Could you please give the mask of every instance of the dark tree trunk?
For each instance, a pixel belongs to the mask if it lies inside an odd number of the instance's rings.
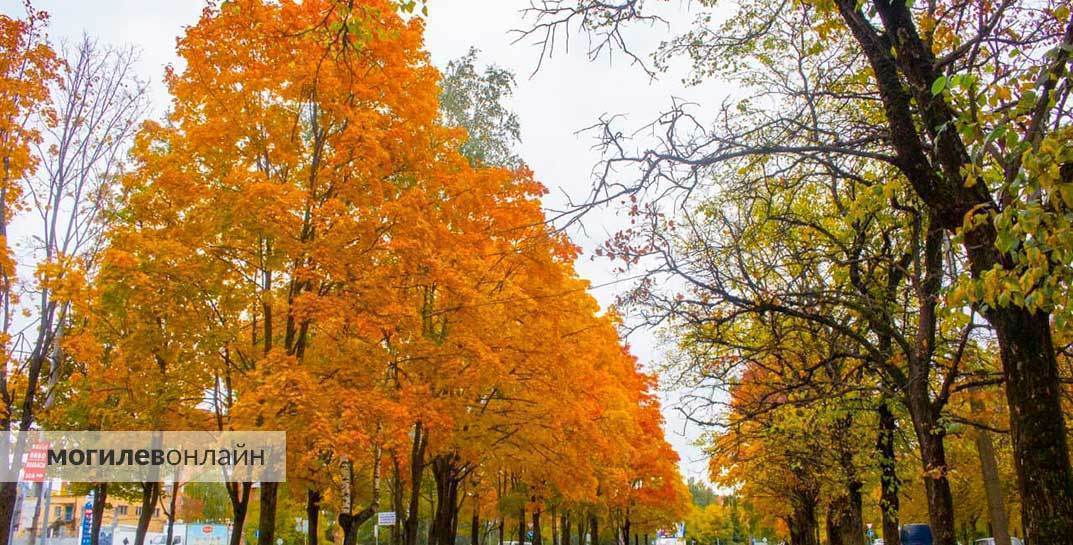
[[[360,528],[364,523],[373,518],[379,509],[381,494],[381,472],[380,468],[381,456],[380,448],[376,447],[372,465],[372,493],[368,506],[359,512],[353,514],[354,482],[354,476],[353,465],[348,460],[345,465],[345,477],[347,489],[347,500],[343,506],[347,510],[338,516],[340,526],[343,531],[344,545],[355,545],[357,541],[357,535]]]
[[[356,545],[359,530],[361,526],[375,515],[375,508],[367,508],[355,514],[344,513],[339,515],[339,524],[343,534],[343,545]]]
[[[430,545],[454,545],[456,534],[456,526],[458,506],[458,489],[459,483],[457,462],[458,458],[455,454],[436,456],[431,463],[433,475],[436,487],[436,504],[430,530]]]
[[[840,497],[830,502],[828,506],[826,522],[827,545],[847,545],[843,540],[843,531],[841,527],[843,523],[845,504],[845,498]]]
[[[358,532],[361,526],[375,515],[378,508],[378,502],[376,497],[370,506],[355,514],[344,513],[339,515],[339,521],[343,534],[344,539],[343,541],[344,545],[356,545]]]
[[[378,493],[374,491],[374,498],[370,505],[356,514],[346,513],[339,514],[339,522],[344,538],[343,545],[355,545],[357,542],[357,537],[360,527],[374,516],[378,508]]]
[[[260,489],[260,497],[257,545],[275,545],[275,529],[277,505],[278,483],[270,482],[262,482]]]
[[[100,532],[102,524],[104,511],[107,501],[108,483],[97,483],[94,487],[94,500],[92,508],[91,535],[91,545],[99,545]],[[32,540],[28,545],[35,545]],[[170,540],[167,545],[171,545]]]
[[[1073,476],[1070,471],[1069,457],[1057,364],[1048,315],[1016,308],[992,309],[988,314],[989,321],[996,327],[1006,379],[1006,390],[1010,413],[1010,428],[1020,493],[1026,542],[1031,544],[1060,543],[1073,543]]]
[[[245,521],[248,509],[249,501],[251,495],[252,483],[248,482],[240,483],[225,483],[232,506],[233,516],[232,520],[233,522],[229,545],[241,545]]]
[[[404,528],[405,538],[405,545],[417,545],[417,536],[419,517],[419,508],[422,477],[424,470],[424,454],[428,439],[424,438],[421,422],[416,422],[414,428],[414,436],[411,454],[411,492],[408,510]]]
[[[559,545],[561,544],[559,532],[560,531],[559,524],[559,520],[557,516],[557,512],[556,508],[552,507],[550,514],[551,535],[552,539],[551,545]]]
[[[577,523],[578,545],[586,545],[586,533],[587,535],[586,520],[584,514],[578,512]]]
[[[561,541],[560,545],[571,545],[571,530],[569,513],[564,509],[560,519],[560,529]]]
[[[396,522],[391,528],[391,545],[402,545],[402,524],[399,522],[405,520],[405,516],[403,512],[403,484],[400,473],[400,466],[396,451],[392,451],[392,466],[393,470],[392,483],[392,503],[393,509],[397,515]]]
[[[9,533],[7,529],[11,526],[18,495],[17,482],[4,482],[0,484],[0,530],[0,545],[9,545]],[[0,462],[6,464],[6,460]],[[11,467],[16,467],[13,463]],[[10,428],[4,428],[5,430]]]
[[[523,504],[519,511],[518,524],[518,545],[524,545],[526,542],[526,531],[527,527],[526,520],[526,512],[524,504]]]
[[[860,491],[858,486],[855,496],[851,490],[850,495],[837,498],[829,503],[826,524],[826,528],[829,545],[864,545],[864,533]]]
[[[906,387],[906,401],[916,436],[922,465],[931,532],[936,545],[956,545],[956,536],[952,494],[948,477],[948,467],[945,456],[945,430],[938,421],[944,402],[941,396],[933,401],[930,386],[937,327],[937,308],[943,269],[942,247],[943,233],[935,213],[931,211],[928,216],[923,252],[923,276],[920,280],[918,322],[914,350],[907,355],[909,372]]]
[[[790,545],[819,545],[817,516],[816,512],[817,504],[817,495],[814,490],[791,490],[792,514],[787,521],[790,533]]]
[[[878,408],[879,418],[879,430],[877,440],[877,451],[879,459],[881,483],[881,492],[880,503],[882,523],[882,533],[885,545],[900,545],[899,518],[899,494],[900,482],[897,476],[895,442],[897,424],[896,419],[887,401],[883,401]]]
[[[167,514],[168,522],[165,545],[173,545],[174,529],[174,523],[177,515],[176,511],[179,491],[179,482],[174,480],[171,494],[169,510]]]
[[[947,475],[947,468],[943,435],[938,423],[932,420],[919,425],[914,424],[919,445],[924,474],[924,482],[930,522],[935,545],[956,545],[956,537],[952,493]]]
[[[595,514],[592,514],[590,517],[589,526],[591,538],[592,545],[599,545],[599,535],[598,520]]]
[[[139,515],[134,543],[134,545],[144,545],[148,527],[151,521],[160,493],[160,484],[157,482],[149,482],[147,483],[142,483],[142,494],[141,511]]]
[[[471,545],[479,545],[480,537],[479,496],[474,495],[474,499],[471,517]]]
[[[834,498],[828,505],[827,532],[830,545],[864,545],[864,524],[862,510],[862,491],[863,486],[854,458],[855,450],[845,441],[854,425],[852,413],[837,421],[834,429],[835,433],[834,440],[845,487],[844,494],[840,497]]]
[[[308,527],[307,528],[307,545],[318,545],[319,521],[319,516],[321,504],[321,493],[317,490],[307,490],[306,514]]]
[[[532,516],[533,535],[532,544],[534,545],[542,545],[541,524],[541,512],[540,508],[533,509]]]

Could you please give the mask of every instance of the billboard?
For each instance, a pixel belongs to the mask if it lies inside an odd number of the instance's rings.
[[[188,523],[186,529],[186,537],[184,545],[228,545],[229,533],[228,526],[224,524],[200,524]]]

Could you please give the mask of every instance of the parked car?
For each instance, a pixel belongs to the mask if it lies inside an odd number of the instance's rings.
[[[903,545],[932,545],[933,541],[933,536],[929,525],[925,524],[906,524],[901,527],[900,534],[900,540]]]

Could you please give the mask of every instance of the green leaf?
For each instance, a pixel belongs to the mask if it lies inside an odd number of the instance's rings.
[[[947,87],[948,81],[947,76],[941,76],[932,83],[931,90],[933,96],[939,95]]]
[[[1059,21],[1064,23],[1069,17],[1070,13],[1070,7],[1063,5],[1056,8],[1053,13],[1055,18]]]

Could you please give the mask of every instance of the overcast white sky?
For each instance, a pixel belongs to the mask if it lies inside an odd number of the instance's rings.
[[[591,138],[575,132],[595,122],[602,114],[623,114],[635,125],[648,121],[669,103],[671,96],[718,104],[727,90],[715,82],[702,88],[685,88],[680,84],[681,72],[664,75],[654,81],[620,55],[591,62],[586,59],[584,38],[574,35],[570,53],[559,52],[530,78],[540,51],[525,43],[514,44],[510,31],[526,25],[521,12],[529,0],[431,0],[426,46],[435,64],[441,67],[474,46],[481,50],[481,61],[512,69],[518,76],[518,86],[511,105],[520,118],[523,133],[520,154],[552,192],[546,203],[551,206],[561,203],[563,192],[580,198],[590,184],[590,175],[600,156],[591,149]],[[141,74],[153,82],[154,109],[158,114],[167,108],[168,98],[161,82],[164,66],[178,63],[174,51],[175,40],[186,26],[196,22],[204,3],[199,0],[34,0],[35,7],[51,14],[50,38],[55,42],[77,40],[84,31],[104,42],[118,45],[133,44],[141,50]],[[616,279],[605,260],[593,260],[588,252],[620,223],[613,209],[586,216],[585,229],[571,234],[587,251],[577,265],[580,273],[597,285]],[[691,445],[701,431],[687,424],[673,409],[675,394],[665,394],[664,401],[668,438],[682,456],[682,470],[687,477],[706,478],[706,463],[700,450]],[[688,0],[670,0],[659,5],[671,26],[639,27],[628,33],[632,44],[648,52],[669,35],[684,32],[692,19]],[[643,332],[630,338],[634,351],[648,367],[659,362],[660,352],[651,333]],[[592,290],[604,306],[611,302],[624,283]],[[22,0],[0,0],[0,12],[18,16],[22,14]]]

